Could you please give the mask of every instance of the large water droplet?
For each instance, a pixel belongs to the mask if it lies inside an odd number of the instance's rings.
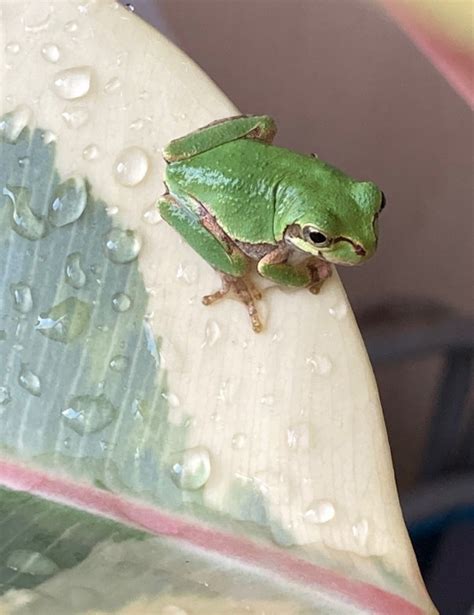
[[[128,263],[134,260],[138,255],[141,247],[141,243],[135,233],[130,230],[123,230],[118,228],[114,228],[109,231],[105,237],[105,246],[106,254],[111,261],[118,264]]]
[[[90,433],[94,433],[101,430],[111,423],[116,417],[117,411],[111,402],[103,395],[96,397],[87,395],[76,397],[70,401],[67,408],[61,412],[63,418],[66,424],[70,427],[77,433],[81,435]]]
[[[30,287],[26,284],[21,282],[17,284],[11,284],[10,287],[14,302],[14,308],[18,311],[24,314],[30,312],[33,306],[33,302],[32,295]]]
[[[64,110],[61,115],[67,127],[73,129],[77,129],[84,125],[88,121],[89,117],[89,112],[87,108],[79,106],[77,107],[69,107]]]
[[[10,390],[8,386],[0,386],[0,409],[5,406],[12,401]]]
[[[46,313],[42,313],[39,317],[35,328],[43,335],[49,338],[63,343],[67,343],[77,338],[85,329],[89,322],[91,310],[90,305],[73,297],[70,297],[62,302],[54,306]]]
[[[334,518],[335,514],[335,510],[334,506],[330,501],[326,500],[320,500],[313,502],[304,514],[304,519],[308,522],[314,524],[322,524],[326,523]]]
[[[30,209],[31,195],[30,191],[22,187],[3,187],[3,195],[9,198],[13,205],[11,221],[12,228],[20,235],[25,238],[31,240],[37,240],[45,236],[47,231],[46,225],[43,219],[38,216]]]
[[[41,383],[40,379],[34,372],[30,370],[27,364],[23,363],[19,372],[18,381],[21,386],[31,394],[39,397],[41,394]]]
[[[129,364],[129,361],[127,357],[123,355],[115,355],[110,361],[109,365],[112,370],[116,372],[122,372],[126,370]]]
[[[306,359],[306,363],[310,366],[312,372],[319,375],[325,375],[329,374],[332,368],[332,364],[329,358],[325,356],[314,355]]]
[[[49,208],[48,218],[51,224],[57,227],[61,227],[74,222],[79,219],[85,209],[87,202],[87,190],[85,182],[83,178],[78,176],[74,176],[61,183],[56,190]]]
[[[6,561],[6,566],[11,569],[22,573],[37,576],[49,576],[57,572],[59,569],[55,562],[41,553],[25,549],[18,549],[9,554]]]
[[[113,309],[117,312],[125,312],[129,310],[132,304],[131,298],[127,294],[120,292],[115,294],[112,298],[112,305]]]
[[[204,340],[200,347],[207,347],[212,348],[221,336],[221,330],[219,324],[214,320],[209,320],[206,324],[205,329]]]
[[[42,57],[47,61],[53,63],[57,63],[60,58],[60,50],[58,46],[52,43],[46,43],[41,50]]]
[[[84,160],[91,161],[95,160],[99,157],[100,153],[100,151],[97,145],[95,144],[90,144],[84,148],[83,153],[82,151],[82,156]]]
[[[16,55],[20,52],[21,48],[20,44],[17,42],[10,42],[5,45],[5,51],[7,54]]]
[[[26,127],[30,121],[32,116],[32,110],[26,105],[20,105],[12,111],[4,115],[0,120],[0,137],[8,142],[13,143],[16,141],[21,133]]]
[[[232,438],[231,445],[232,443],[232,448],[238,450],[245,448],[247,444],[248,439],[246,434],[242,433],[236,433]]]
[[[86,275],[82,268],[81,263],[81,256],[79,252],[75,252],[68,255],[66,259],[65,272],[65,279],[68,284],[74,288],[79,289],[85,285],[86,281]]]
[[[173,482],[180,488],[186,490],[196,490],[204,486],[209,479],[211,469],[209,452],[205,447],[199,446],[181,452],[172,460],[171,475]]]
[[[52,87],[56,95],[64,99],[71,100],[83,97],[89,92],[91,84],[92,70],[90,66],[78,66],[61,71],[55,75]]]
[[[131,146],[123,150],[116,159],[114,166],[114,171],[117,181],[124,186],[131,187],[140,183],[145,177],[147,173],[149,164],[147,155],[143,149],[135,146]]]

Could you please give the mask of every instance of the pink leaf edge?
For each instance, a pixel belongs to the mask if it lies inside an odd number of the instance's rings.
[[[17,491],[27,492],[33,495],[132,526],[155,535],[174,537],[192,547],[197,547],[209,552],[236,559],[245,564],[282,576],[292,581],[314,589],[323,590],[363,608],[381,615],[421,615],[425,611],[402,597],[365,582],[354,580],[275,548],[241,537],[165,512],[143,503],[84,484],[74,482],[61,476],[51,474],[6,460],[0,460],[0,486]]]

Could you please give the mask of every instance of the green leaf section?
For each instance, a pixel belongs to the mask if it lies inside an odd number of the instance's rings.
[[[50,469],[58,468],[114,491],[129,491],[174,508],[181,504],[184,494],[172,480],[168,459],[185,446],[185,424],[173,425],[169,422],[165,373],[160,364],[159,348],[146,317],[148,296],[137,265],[141,239],[128,229],[122,229],[106,211],[106,204],[94,198],[86,179],[78,177],[61,178],[55,168],[55,144],[45,132],[24,128],[15,139],[7,138],[8,130],[0,134],[1,159],[0,176],[0,446],[5,454],[38,463]],[[186,493],[186,501],[200,502],[202,489]],[[2,127],[14,121],[14,113],[0,119]]]

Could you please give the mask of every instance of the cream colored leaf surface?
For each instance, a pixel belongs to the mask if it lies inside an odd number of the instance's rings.
[[[138,270],[146,291],[147,346],[166,375],[166,387],[161,394],[167,405],[167,425],[180,434],[179,447],[168,438],[160,460],[173,471],[173,463],[190,464],[191,484],[184,484],[175,506],[159,491],[127,484],[128,492],[163,508],[228,525],[235,534],[257,533],[260,540],[290,551],[298,557],[399,595],[428,612],[434,612],[423,586],[401,516],[382,414],[374,377],[349,304],[336,274],[317,297],[307,292],[287,292],[267,286],[262,304],[266,331],[254,335],[243,306],[231,299],[207,308],[201,304],[201,296],[219,287],[219,277],[158,217],[153,204],[164,189],[161,150],[170,139],[238,111],[190,60],[134,15],[109,0],[55,1],[51,2],[2,2],[1,116],[11,112],[4,127],[5,140],[16,141],[24,127],[42,132],[44,145],[54,144],[56,169],[61,180],[84,178],[95,201],[104,203],[112,224],[136,233],[122,249],[138,253]],[[78,470],[64,463],[68,453],[57,445],[54,456],[38,445],[32,453],[26,435],[7,446],[10,457],[66,474]],[[139,476],[143,441],[154,440],[151,421],[136,440],[134,470]],[[113,421],[111,409],[109,440],[118,444],[125,419]],[[124,482],[125,469],[118,464],[116,487]],[[57,441],[68,439],[69,423],[58,432]],[[104,353],[109,364],[113,359],[117,368],[126,362]],[[108,258],[116,263],[127,256],[114,254]],[[134,365],[139,359],[137,350],[128,360]],[[81,478],[91,481],[93,477],[80,469]],[[29,427],[25,418],[20,431],[25,434]],[[98,365],[80,365],[93,372]],[[76,266],[76,284],[82,280]]]

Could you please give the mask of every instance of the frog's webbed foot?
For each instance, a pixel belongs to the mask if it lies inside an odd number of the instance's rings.
[[[250,317],[253,330],[258,333],[262,331],[263,326],[254,302],[262,298],[262,294],[252,282],[247,279],[232,276],[225,274],[221,274],[222,280],[222,288],[215,292],[202,298],[203,305],[210,305],[228,296],[232,296],[246,305],[248,313]]]
[[[306,265],[311,274],[311,282],[307,288],[313,294],[317,294],[319,293],[324,282],[332,276],[332,267],[330,263],[317,258],[315,258],[308,261],[307,265]]]

